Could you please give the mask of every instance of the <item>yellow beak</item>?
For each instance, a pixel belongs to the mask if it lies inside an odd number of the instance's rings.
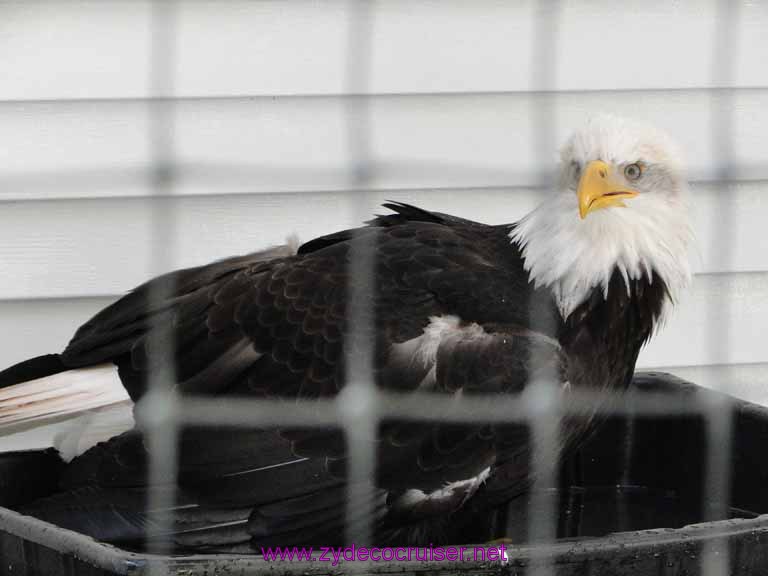
[[[626,207],[622,199],[631,198],[637,196],[638,192],[619,183],[611,177],[611,168],[604,161],[593,161],[588,163],[584,170],[580,180],[577,193],[579,205],[579,215],[582,220],[591,212],[612,206]]]

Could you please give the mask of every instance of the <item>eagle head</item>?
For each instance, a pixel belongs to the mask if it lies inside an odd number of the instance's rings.
[[[629,291],[630,281],[645,278],[651,283],[654,271],[666,284],[670,304],[675,301],[679,292],[690,280],[688,249],[692,236],[687,202],[688,186],[678,148],[668,135],[653,127],[637,121],[608,115],[601,115],[591,119],[567,140],[561,151],[557,186],[543,203],[516,225],[511,234],[512,239],[520,245],[531,280],[538,286],[547,286],[553,290],[563,317],[567,317],[595,289],[602,289],[606,297],[611,278],[617,270],[622,276]]]

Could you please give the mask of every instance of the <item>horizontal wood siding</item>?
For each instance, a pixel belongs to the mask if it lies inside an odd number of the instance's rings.
[[[342,0],[265,0],[251,1],[192,0],[179,2],[176,50],[178,62],[177,96],[268,94],[338,94],[346,91],[346,42],[349,23],[348,3]],[[372,3],[370,89],[375,93],[518,91],[531,89],[536,63],[534,56],[534,0],[382,0]],[[44,1],[2,1],[0,44],[4,57],[0,64],[0,99],[118,98],[147,96],[149,76],[150,2],[135,0]],[[712,60],[717,33],[716,0],[628,0],[579,0],[559,3],[564,7],[557,16],[557,39],[551,47],[556,56],[558,88],[570,90],[663,89],[692,88],[713,85]],[[737,64],[733,71],[733,83],[743,86],[767,85],[764,56],[768,51],[768,9],[763,1],[741,1],[737,16]]]
[[[556,128],[551,153],[537,158],[534,144],[537,140],[536,107],[542,97],[528,94],[490,94],[379,96],[370,98],[371,188],[382,189],[532,185],[540,181],[541,172],[552,168],[558,144],[590,115],[605,112],[639,117],[667,129],[681,144],[693,181],[710,181],[720,177],[720,147],[713,144],[712,112],[725,95],[702,91],[650,91],[561,93],[550,99]],[[352,187],[347,144],[348,98],[327,96],[177,101],[174,110],[174,194],[343,190]],[[150,191],[151,145],[148,102],[130,101],[0,103],[0,123],[4,145],[0,150],[0,199],[121,195],[147,195]],[[768,88],[738,92],[730,97],[734,146],[731,159],[737,181],[768,179]]]
[[[118,294],[143,281],[150,272],[151,252],[164,249],[152,236],[151,218],[159,199],[115,197],[74,200],[69,199],[22,201],[0,204],[0,299],[108,295]],[[326,233],[357,225],[352,207],[354,192],[319,192],[315,193],[276,193],[252,195],[215,195],[175,197],[168,200],[174,217],[176,265],[190,266],[284,242],[287,236],[294,233],[304,240]],[[694,270],[705,273],[742,272],[768,270],[768,251],[761,239],[768,217],[768,182],[750,182],[727,186],[712,184],[694,186],[692,199],[697,245],[691,254]],[[378,205],[388,199],[411,202],[424,207],[492,223],[513,222],[528,212],[541,199],[541,192],[525,188],[463,189],[377,191],[371,195],[371,212],[387,212]],[[724,205],[732,210],[738,226],[723,235],[720,225]],[[726,262],[718,245],[731,242],[732,252]]]

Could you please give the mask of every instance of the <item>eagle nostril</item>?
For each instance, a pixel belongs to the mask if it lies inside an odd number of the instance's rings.
[[[602,178],[604,178],[608,175],[607,174],[605,170],[600,170],[599,173]]]

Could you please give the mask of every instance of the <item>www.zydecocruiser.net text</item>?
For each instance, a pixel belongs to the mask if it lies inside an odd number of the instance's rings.
[[[263,558],[268,561],[284,561],[291,562],[296,561],[329,562],[333,567],[344,561],[372,561],[376,562],[399,561],[468,561],[480,562],[489,561],[506,562],[507,557],[505,544],[463,547],[435,547],[431,546],[422,548],[408,547],[359,547],[355,545],[344,547],[285,547],[261,548]]]

